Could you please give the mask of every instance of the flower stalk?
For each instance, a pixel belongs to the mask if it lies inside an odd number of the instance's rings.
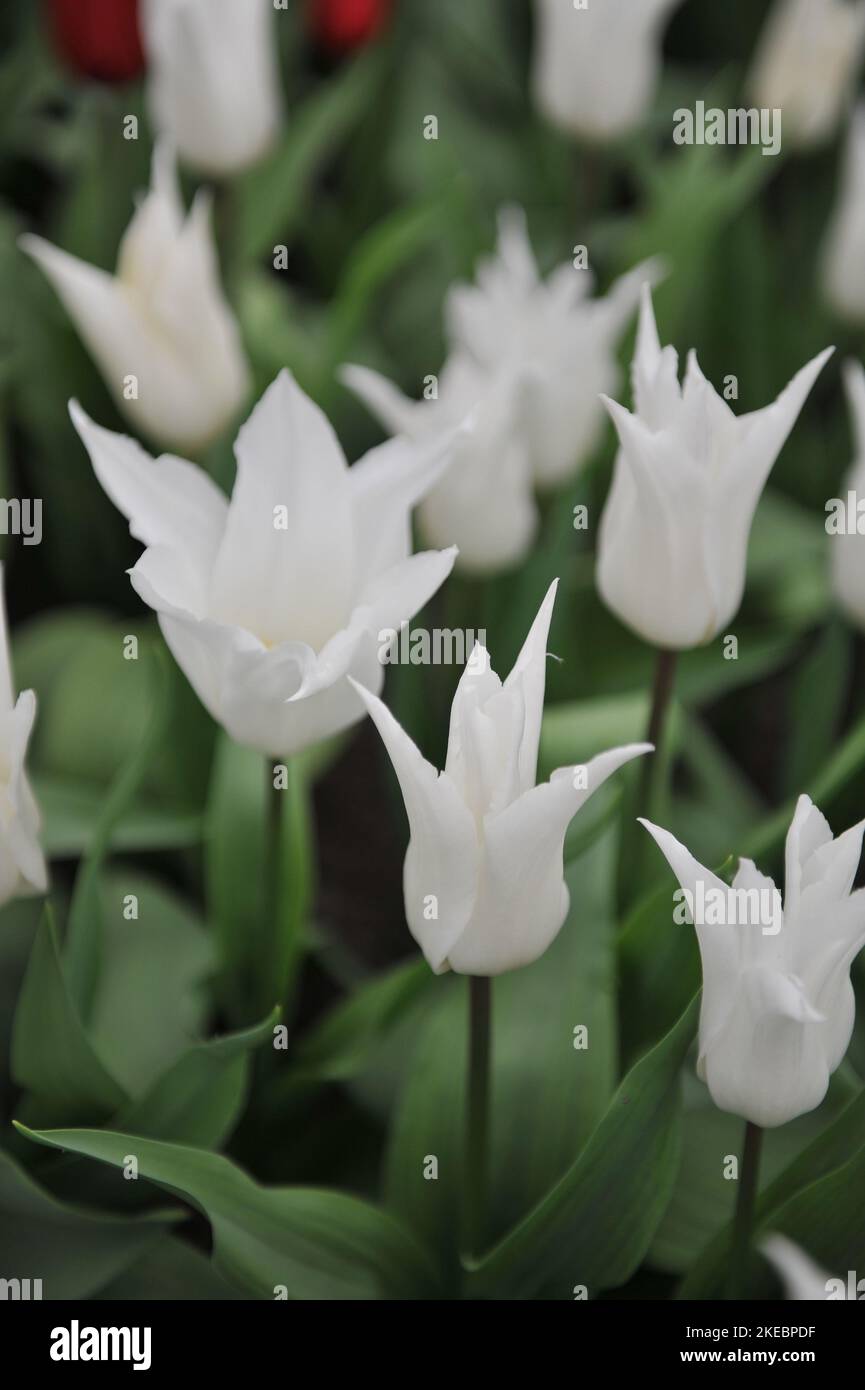
[[[738,1193],[734,1219],[728,1282],[728,1298],[734,1300],[742,1297],[746,1287],[748,1262],[752,1238],[754,1214],[758,1187],[759,1166],[762,1145],[763,1129],[751,1121],[746,1121]]]
[[[467,1257],[477,1259],[482,1251],[487,1213],[488,1154],[492,1007],[491,977],[469,976],[469,1002],[468,1055],[464,1203],[464,1246]]]

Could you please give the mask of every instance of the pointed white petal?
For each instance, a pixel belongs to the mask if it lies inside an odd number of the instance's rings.
[[[525,713],[525,723],[518,753],[519,789],[524,792],[534,786],[537,773],[537,760],[544,701],[548,637],[559,579],[551,583],[513,668],[503,684],[506,691],[518,685],[522,691]]]
[[[828,347],[800,369],[771,405],[739,417],[740,441],[735,467],[727,481],[727,491],[742,494],[741,515],[751,516],[770,471],[787,439],[820,372],[834,351],[834,347]]]
[[[831,843],[833,837],[828,822],[806,794],[801,794],[798,800],[785,842],[785,913],[790,919],[796,913],[801,896],[803,872],[805,866],[817,848]]]
[[[398,388],[380,373],[356,364],[345,364],[338,372],[339,380],[361,400],[388,430],[395,434],[404,434],[411,437],[416,436],[421,407],[418,403],[405,396]]]
[[[20,693],[9,722],[7,756],[9,768],[8,793],[10,814],[3,825],[0,835],[5,851],[12,857],[24,882],[17,891],[40,893],[46,891],[48,880],[45,858],[39,839],[40,817],[25,771],[26,754],[36,715],[36,695],[31,689]]]
[[[355,683],[354,687],[379,730],[399,781],[408,817],[411,837],[404,868],[405,909],[408,927],[436,974],[446,968],[451,953],[470,919],[477,891],[478,857],[475,824],[447,773],[439,773],[423,757],[381,701]]]
[[[695,923],[703,970],[703,993],[701,1009],[699,1047],[701,1062],[728,1020],[738,989],[740,945],[738,927],[726,925],[707,925]],[[727,894],[727,886],[718,876],[701,864],[671,833],[643,818],[637,818],[657,843],[685,894],[688,906],[696,906],[710,890]]]
[[[223,539],[214,565],[210,611],[222,621],[249,629],[270,646],[291,640],[304,641],[316,649],[347,624],[351,610],[354,569],[354,532],[345,458],[334,433],[322,412],[300,389],[289,372],[283,371],[272,383],[240,431],[235,448],[238,469]]]
[[[349,469],[348,478],[355,525],[357,572],[355,582],[359,589],[373,577],[408,557],[411,551],[411,511],[439,480],[450,465],[464,431],[449,430],[424,443],[413,443],[401,438],[393,439],[373,449]]]
[[[131,534],[147,546],[162,546],[185,558],[202,581],[209,571],[220,544],[228,513],[227,499],[202,469],[180,458],[165,454],[155,460],[134,440],[96,425],[76,401],[70,401],[69,410],[73,423],[89,455],[98,480],[110,499],[129,521]]]
[[[453,548],[446,552],[421,552],[392,567],[366,588],[346,627],[337,633],[324,645],[306,671],[302,683],[291,699],[302,700],[331,685],[351,670],[356,653],[362,644],[373,645],[380,660],[387,645],[386,633],[397,631],[422,608],[441,585],[453,567],[456,553]]]
[[[618,768],[651,748],[641,743],[611,750],[592,760],[585,768],[560,768],[549,781],[526,792],[503,810],[484,817],[484,867],[477,904],[468,928],[450,952],[451,967],[462,974],[495,975],[533,962],[551,945],[567,915],[568,895],[563,876],[563,843],[568,824],[587,799]]]

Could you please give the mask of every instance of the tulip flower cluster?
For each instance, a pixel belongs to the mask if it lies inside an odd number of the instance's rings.
[[[597,443],[602,425],[601,393],[614,389],[618,374],[614,350],[636,306],[640,285],[658,276],[658,266],[646,262],[617,281],[604,298],[590,299],[591,272],[566,262],[544,280],[539,275],[522,210],[510,207],[500,214],[497,254],[480,267],[477,284],[452,287],[444,309],[450,353],[436,383],[436,395],[421,402],[409,400],[379,374],[357,366],[344,368],[343,380],[368,404],[388,429],[418,439],[434,439],[470,413],[474,425],[441,481],[420,509],[421,526],[429,541],[438,546],[445,535],[459,546],[459,568],[472,573],[494,573],[525,558],[539,525],[534,492],[559,486],[586,463]]]

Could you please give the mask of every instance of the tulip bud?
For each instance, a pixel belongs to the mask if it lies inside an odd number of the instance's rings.
[[[536,106],[551,122],[567,133],[589,141],[606,142],[617,138],[637,126],[646,115],[653,96],[661,62],[661,34],[668,17],[681,0],[594,0],[579,6],[571,0],[536,0],[537,35],[535,39],[532,83]]]
[[[378,633],[402,626],[428,601],[453,567],[454,551],[410,554],[409,512],[447,463],[450,440],[424,452],[398,441],[374,450],[350,469],[329,423],[286,371],[269,387],[236,440],[237,477],[230,502],[201,468],[171,455],[153,461],[135,441],[96,426],[74,401],[69,410],[103,489],[129,520],[131,533],[147,547],[130,573],[133,588],[157,614],[166,643],[206,708],[238,743],[274,756],[288,756],[362,719],[365,707],[346,678],[351,675],[378,690],[383,682]]]
[[[860,104],[853,113],[841,169],[841,186],[821,253],[821,275],[824,297],[840,318],[853,323],[865,323],[865,105]]]
[[[599,527],[597,582],[602,598],[617,616],[648,642],[667,649],[687,649],[710,641],[737,613],[744,589],[747,546],[753,515],[769,473],[831,348],[802,368],[771,406],[737,417],[702,374],[693,351],[689,354],[684,386],[678,385],[678,357],[673,347],[660,348],[649,289],[645,289],[632,370],[635,413],[604,397],[620,440],[613,481]]]
[[[15,699],[8,639],[3,570],[0,566],[0,717],[0,769],[0,793],[3,811],[0,821],[0,907],[16,897],[44,893],[47,889],[47,870],[39,838],[41,819],[25,770],[26,754],[36,715],[36,696],[32,690],[24,691]]]
[[[265,155],[277,136],[281,119],[272,0],[142,0],[142,24],[148,61],[148,97],[154,127],[173,145],[184,162],[211,176],[232,175]]]
[[[590,298],[591,271],[565,262],[544,281],[539,274],[521,209],[509,208],[500,213],[497,252],[479,265],[476,284],[451,287],[444,312],[451,352],[438,378],[435,398],[414,403],[378,374],[354,366],[343,369],[343,381],[363,399],[389,429],[420,439],[431,438],[469,416],[472,422],[447,473],[420,509],[420,524],[431,544],[457,543],[460,569],[470,573],[495,573],[520,562],[528,552],[538,528],[534,489],[559,486],[586,463],[599,439],[604,416],[599,395],[619,379],[615,346],[636,306],[641,284],[657,277],[658,265],[648,261],[620,278],[603,298]]]
[[[860,516],[859,501],[865,502],[865,370],[860,363],[852,360],[844,364],[844,383],[852,419],[855,444],[855,457],[842,490],[845,524],[832,532],[830,539],[833,587],[839,603],[855,625],[865,631],[865,520]],[[849,497],[852,492],[853,508],[849,504]],[[858,531],[862,519],[863,532]]]
[[[138,0],[48,0],[47,8],[52,37],[57,51],[71,68],[85,76],[107,82],[123,82],[134,78],[145,67],[139,27]]]
[[[783,135],[790,143],[804,148],[824,142],[834,131],[856,75],[865,44],[865,2],[857,0],[776,0],[759,43],[749,86],[753,101],[760,107],[782,109]]]
[[[219,434],[238,409],[248,391],[249,377],[236,324],[221,291],[210,223],[210,197],[200,191],[185,218],[172,160],[166,148],[160,146],[154,155],[152,189],[139,205],[123,239],[114,276],[87,264],[34,235],[22,236],[20,246],[38,263],[55,288],[121,408],[139,429],[168,446],[195,452]]]
[[[550,946],[566,918],[570,900],[563,876],[563,843],[568,824],[596,789],[620,766],[651,749],[649,744],[628,745],[599,755],[582,768],[561,768],[545,784],[534,786],[545,688],[546,646],[557,582],[550,587],[513,670],[503,683],[491,669],[488,654],[478,643],[462,675],[453,703],[445,771],[439,773],[425,759],[382,702],[367,690],[356,687],[381,735],[399,781],[406,808],[411,836],[403,871],[407,925],[433,971],[492,976],[532,963]]]
[[[360,47],[375,38],[384,27],[389,17],[394,0],[311,0],[308,6],[310,30],[314,39],[332,53],[343,54]]]
[[[775,1127],[816,1108],[825,1096],[830,1077],[845,1055],[854,1026],[855,1003],[849,967],[865,942],[865,890],[851,891],[860,858],[864,821],[834,839],[829,824],[805,794],[799,798],[786,840],[785,893],[782,910],[773,881],[759,873],[752,861],[742,858],[731,889],[704,867],[669,832],[644,820],[640,821],[657,842],[679,882],[689,905],[713,902],[711,911],[688,913],[695,928],[704,972],[697,1071],[718,1107],[763,1127]],[[764,910],[766,900],[773,902],[771,913]]]

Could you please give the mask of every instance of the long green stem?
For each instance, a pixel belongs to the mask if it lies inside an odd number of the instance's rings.
[[[763,1130],[752,1122],[746,1121],[742,1158],[739,1175],[739,1186],[734,1221],[728,1277],[728,1298],[733,1299],[741,1298],[747,1282],[747,1271],[753,1227],[753,1221],[758,1185],[759,1167]]]
[[[652,815],[656,783],[656,773],[659,759],[663,751],[663,743],[668,713],[674,684],[677,656],[675,651],[660,649],[657,654],[652,691],[652,700],[646,736],[646,741],[655,745],[655,754],[641,761],[641,814]]]
[[[470,1258],[479,1256],[483,1247],[486,1219],[492,998],[490,978],[472,976],[468,978],[469,996],[468,1067],[464,1201],[464,1228],[465,1252]]]
[[[280,914],[282,895],[281,890],[284,867],[282,860],[282,822],[284,811],[284,799],[288,793],[275,785],[275,762],[271,759],[265,759],[265,820],[264,887],[265,921],[269,944],[268,958],[265,965],[265,980],[269,982],[280,978],[278,969],[279,943],[281,933]]]
[[[659,648],[653,678],[650,712],[645,740],[653,745],[655,752],[641,759],[639,773],[630,783],[623,797],[623,817],[617,877],[617,894],[620,908],[626,912],[639,897],[644,883],[648,838],[635,823],[638,816],[655,819],[660,771],[663,765],[664,741],[675,676],[677,652]]]

